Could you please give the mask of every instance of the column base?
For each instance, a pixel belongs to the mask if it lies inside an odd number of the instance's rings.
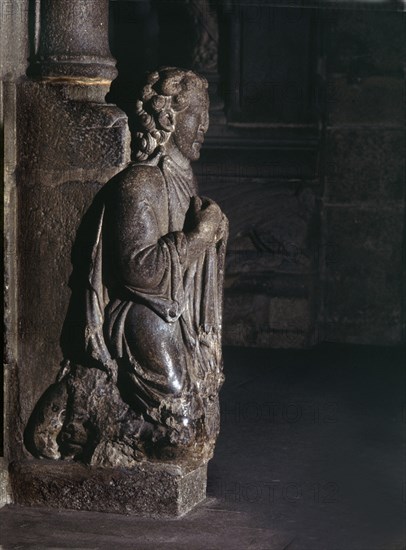
[[[27,506],[43,506],[62,509],[83,510],[137,515],[147,517],[180,517],[206,498],[207,472],[207,462],[194,469],[167,463],[158,463],[144,462],[131,468],[98,468],[67,461],[28,460],[13,463],[9,466],[14,503]]]

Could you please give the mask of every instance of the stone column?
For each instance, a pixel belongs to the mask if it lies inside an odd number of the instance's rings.
[[[108,45],[108,0],[42,0],[35,5],[41,10],[36,15],[36,35],[32,43],[39,46],[32,52],[28,78],[23,78],[17,96],[17,169],[18,229],[17,233],[18,265],[18,337],[17,383],[12,384],[15,403],[11,408],[9,417],[15,424],[10,428],[9,461],[21,460],[28,456],[24,447],[23,431],[35,403],[48,385],[54,381],[62,358],[59,340],[70,296],[71,250],[80,222],[96,194],[106,182],[128,163],[130,139],[126,115],[115,105],[107,104],[104,99],[117,72]]]
[[[0,4],[0,93],[0,150],[2,147],[2,156],[0,164],[3,171],[3,180],[4,236],[3,240],[4,268],[4,353],[3,358],[4,378],[2,390],[3,394],[0,422],[1,429],[0,440],[0,506],[10,502],[8,475],[9,443],[11,435],[14,431],[18,414],[18,406],[15,400],[16,392],[10,390],[18,385],[17,374],[17,259],[16,251],[17,211],[16,197],[17,193],[17,97],[26,68],[28,55],[28,38],[25,31],[28,26],[28,0],[3,0]]]
[[[115,62],[110,53],[108,41],[108,0],[45,0],[41,0],[41,30],[39,50],[35,69],[43,78],[64,81],[74,80],[87,82],[92,79],[100,82],[105,81],[109,84],[117,75]]]

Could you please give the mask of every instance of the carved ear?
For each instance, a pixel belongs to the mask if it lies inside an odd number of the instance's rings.
[[[175,126],[174,115],[169,111],[164,111],[159,114],[158,120],[160,125],[162,129],[166,131],[171,132],[174,130]]]

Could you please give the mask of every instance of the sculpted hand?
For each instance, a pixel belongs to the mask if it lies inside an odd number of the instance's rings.
[[[189,232],[185,234],[188,242],[188,262],[189,264],[206,251],[207,247],[221,239],[224,233],[223,220],[225,217],[222,213],[218,205],[212,200],[205,198],[193,197],[191,207],[191,226],[194,228]]]
[[[222,221],[223,215],[218,205],[210,199],[203,197],[202,199],[198,197],[194,197],[194,204],[193,202],[195,227],[194,231],[202,238],[208,242],[212,242],[216,240],[216,234]]]
[[[228,233],[228,227],[229,223],[227,217],[223,214],[222,213],[222,218],[219,226],[216,233],[215,238],[216,242],[217,242],[224,238]]]

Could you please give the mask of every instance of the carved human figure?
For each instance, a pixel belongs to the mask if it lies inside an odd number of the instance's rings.
[[[92,231],[86,231],[88,255],[79,252],[79,276],[73,277],[71,306],[68,313],[62,340],[65,362],[56,384],[46,401],[52,401],[52,392],[57,396],[59,429],[36,410],[26,431],[27,445],[33,454],[50,458],[72,458],[99,465],[129,464],[142,459],[175,460],[206,460],[211,457],[219,426],[218,393],[223,380],[221,350],[222,288],[225,250],[228,228],[227,219],[214,201],[200,195],[190,163],[198,159],[208,124],[208,103],[207,80],[190,71],[166,67],[150,74],[137,105],[140,129],[135,137],[137,157],[128,167],[109,182],[94,202],[91,220]],[[49,430],[50,424],[54,426],[50,443]],[[65,411],[61,422],[61,409]]]

